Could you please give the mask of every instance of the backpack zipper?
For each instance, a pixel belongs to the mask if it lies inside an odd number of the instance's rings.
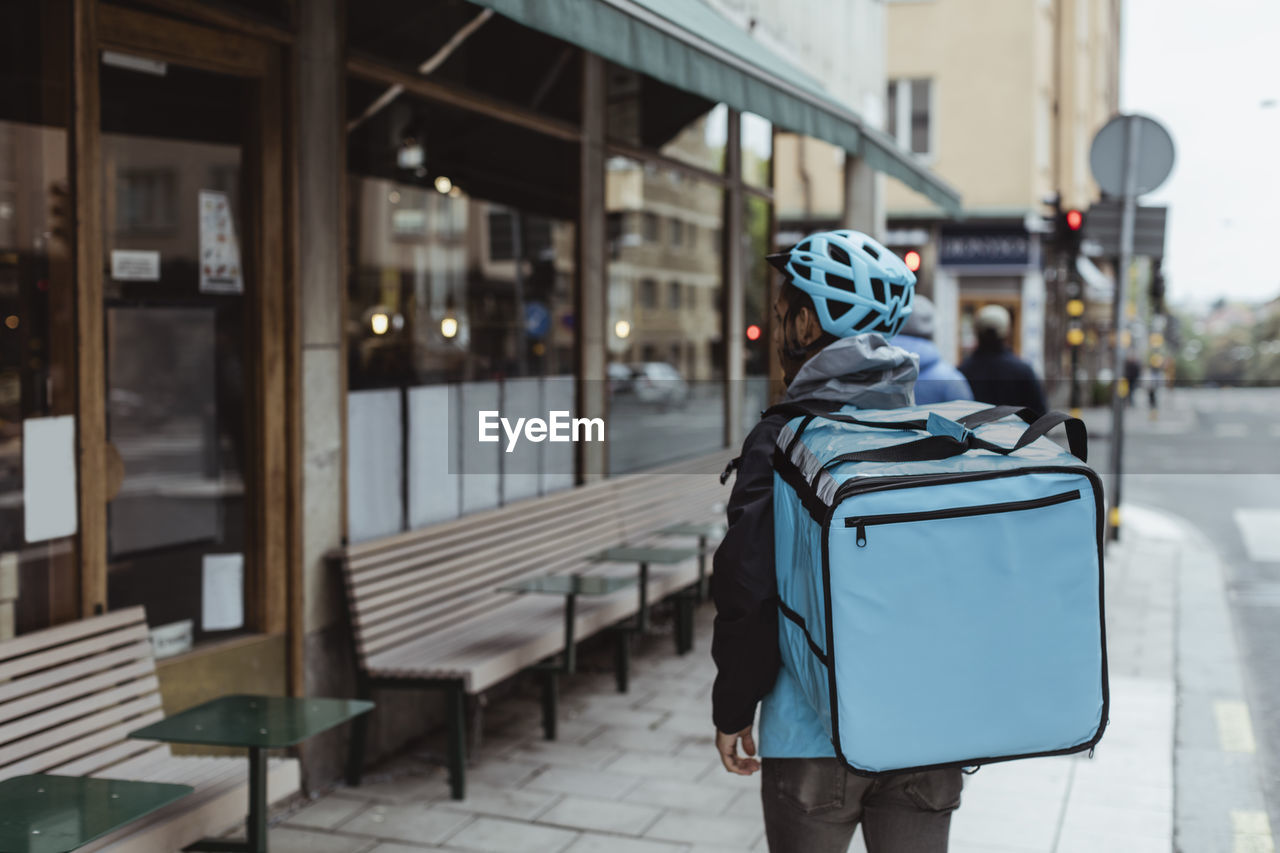
[[[1041,498],[975,506],[950,508],[926,511],[872,515],[866,516],[852,516],[844,519],[846,528],[856,528],[856,543],[858,547],[866,547],[866,527],[874,525],[933,520],[1010,512],[1040,508],[1079,499],[1081,495],[1077,489]]]

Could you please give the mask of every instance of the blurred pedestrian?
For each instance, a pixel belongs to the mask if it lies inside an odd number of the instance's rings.
[[[959,370],[942,358],[933,340],[935,329],[935,310],[932,301],[919,293],[913,296],[912,310],[900,334],[892,339],[893,344],[917,355],[919,359],[919,375],[915,384],[915,404],[925,405],[953,400],[970,400],[974,398],[968,382]]]
[[[1124,396],[1125,406],[1131,406],[1140,385],[1141,369],[1140,361],[1134,353],[1130,352],[1127,356],[1124,365],[1124,376],[1126,384],[1126,392]]]
[[[1038,415],[1048,410],[1043,387],[1031,366],[1012,352],[1008,343],[1012,322],[1009,311],[1000,305],[990,304],[979,310],[975,319],[975,329],[978,340],[976,349],[959,367],[960,372],[965,376],[977,401],[995,405],[1014,405],[1029,408]]]
[[[771,853],[844,853],[860,823],[869,849],[881,853],[946,853],[952,812],[958,807],[963,783],[960,769],[951,768],[869,777],[853,774],[839,761],[817,711],[801,691],[797,677],[784,665],[779,645],[778,578],[793,567],[775,564],[772,456],[788,414],[764,417],[745,440],[728,509],[729,528],[714,557],[713,592],[717,613],[711,652],[718,668],[712,696],[717,749],[726,771],[744,776],[760,771],[766,838]],[[910,353],[889,343],[910,312],[915,278],[902,261],[879,243],[856,231],[835,231],[811,235],[789,252],[768,257],[787,277],[775,302],[774,342],[788,388],[783,401],[824,408],[842,405],[881,409],[910,406],[917,369]],[[759,760],[752,729],[759,703]]]

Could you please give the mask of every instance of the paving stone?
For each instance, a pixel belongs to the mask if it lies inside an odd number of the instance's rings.
[[[619,750],[606,744],[591,746],[565,743],[557,741],[532,740],[523,744],[511,753],[510,757],[516,761],[591,769],[599,769],[616,760],[620,754]]]
[[[529,823],[481,817],[468,825],[449,839],[449,846],[465,850],[485,851],[490,853],[559,853],[577,838],[577,832],[550,827],[538,826]]]
[[[658,819],[662,810],[653,807],[573,796],[568,796],[562,799],[538,819],[539,823],[578,829],[638,836]]]
[[[372,839],[351,837],[323,831],[314,831],[284,826],[271,828],[268,833],[268,848],[276,853],[362,853],[374,845]]]
[[[672,755],[678,745],[668,736],[655,735],[653,731],[631,729],[608,726],[584,743],[585,746],[601,749],[636,751],[667,755]]]
[[[482,761],[468,768],[468,788],[472,782],[480,782],[491,786],[503,788],[520,788],[536,773],[548,766],[547,764],[511,759],[504,759],[500,761]]]
[[[294,826],[321,829],[333,829],[369,806],[370,802],[364,799],[347,799],[332,796],[323,798],[288,817],[284,823]]]
[[[430,844],[439,844],[460,827],[474,819],[470,814],[429,806],[388,804],[372,806],[343,825],[342,832],[346,834]]]
[[[703,816],[679,812],[667,812],[646,832],[646,837],[697,844],[718,845],[742,850],[751,846],[762,832],[760,825],[737,818],[714,816]]]
[[[734,792],[726,789],[709,786],[696,782],[687,782],[669,778],[645,779],[623,798],[628,802],[658,806],[708,815],[716,815],[722,812],[736,796]]]
[[[526,788],[605,799],[619,799],[643,780],[637,777],[603,771],[561,767],[551,767],[536,775],[527,783]]]
[[[533,820],[553,806],[561,798],[559,794],[528,789],[512,789],[477,783],[473,778],[468,780],[465,800],[444,800],[437,804],[439,808],[478,814],[485,814],[522,820]]]
[[[615,761],[605,767],[607,771],[633,775],[660,778],[695,779],[704,774],[712,763],[719,764],[718,760],[710,753],[700,757],[682,757],[642,753],[629,752],[623,754]]]
[[[587,832],[566,849],[565,853],[688,853],[689,849],[688,845],[644,839],[628,838]]]

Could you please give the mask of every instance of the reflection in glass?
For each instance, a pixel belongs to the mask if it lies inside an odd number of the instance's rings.
[[[750,112],[742,112],[740,134],[742,158],[742,179],[746,184],[767,188],[772,186],[773,148],[773,125],[766,119]]]
[[[723,172],[727,129],[728,109],[722,104],[716,104],[621,66],[610,65],[608,69],[608,106],[606,132],[609,140],[632,146],[659,150],[665,156],[717,173]],[[679,180],[681,176],[674,174],[667,179]]]
[[[759,412],[768,407],[770,351],[771,347],[772,295],[771,281],[775,273],[764,257],[771,251],[769,246],[772,229],[772,207],[766,199],[745,193],[743,252],[744,288],[744,319],[746,340],[744,347],[744,382],[743,429],[748,432],[759,418]]]
[[[105,321],[108,457],[117,460],[124,474],[107,507],[109,609],[144,604],[152,627],[186,623],[195,642],[246,630],[244,554],[249,536],[244,475],[250,470],[247,293],[253,293],[249,208],[242,198],[241,174],[251,88],[243,79],[167,64],[161,72],[143,72],[104,61],[101,67]]]
[[[24,470],[23,445],[24,422],[30,419],[74,414],[75,324],[71,232],[74,210],[69,186],[67,144],[69,46],[71,42],[69,4],[58,0],[8,0],[0,5],[0,189],[0,640],[48,626],[51,622],[74,618],[79,610],[72,537],[27,543],[24,489],[40,481],[41,470]]]
[[[385,103],[381,88],[353,78],[349,83],[350,132],[348,138],[348,421],[360,428],[348,436],[348,522],[353,541],[438,522],[573,485],[575,459],[562,445],[534,444],[527,454],[503,454],[496,445],[464,443],[461,436],[475,437],[478,410],[499,409],[515,417],[544,417],[552,404],[571,408],[575,395],[575,218],[578,204],[576,146],[482,116],[402,94]]]
[[[724,419],[721,256],[717,243],[708,240],[657,243],[639,238],[652,215],[681,223],[681,231],[711,234],[721,228],[723,193],[718,185],[685,177],[674,181],[668,170],[646,166],[634,160],[615,156],[606,163],[606,210],[615,224],[609,245],[607,347],[610,364],[609,453],[609,471],[614,474],[651,467],[721,448],[723,440]]]

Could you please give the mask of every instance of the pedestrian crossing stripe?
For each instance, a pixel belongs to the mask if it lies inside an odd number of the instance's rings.
[[[1250,560],[1257,562],[1280,562],[1280,509],[1248,508],[1235,509],[1234,517]]]
[[[1214,702],[1214,712],[1220,747],[1224,752],[1245,753],[1254,753],[1257,749],[1248,708],[1245,702],[1237,700],[1219,700]]]
[[[1274,853],[1275,849],[1266,812],[1257,810],[1231,810],[1231,816],[1233,835],[1233,853]]]

